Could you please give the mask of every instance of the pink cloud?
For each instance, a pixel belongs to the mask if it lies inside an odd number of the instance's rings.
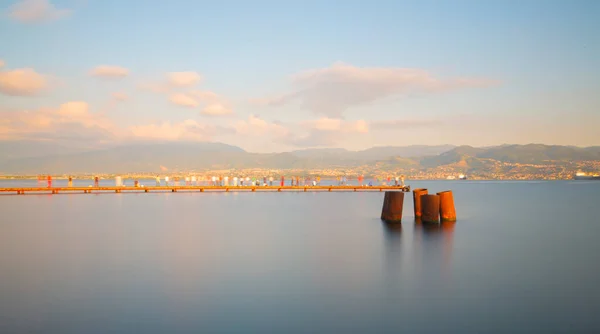
[[[104,140],[116,138],[119,134],[118,130],[111,121],[101,114],[90,112],[88,103],[80,101],[72,101],[63,104],[56,108],[41,108],[36,110],[14,111],[4,111],[0,112],[0,118],[4,119],[1,139],[25,139],[48,140],[68,138],[86,140]]]
[[[198,101],[191,96],[187,94],[183,93],[174,93],[169,96],[169,101],[172,103],[180,106],[189,107],[193,108],[198,106],[199,105]]]
[[[396,120],[389,120],[373,121],[369,122],[370,127],[374,129],[382,130],[391,129],[402,130],[400,129],[408,127],[412,128],[417,127],[436,126],[444,123],[440,120],[430,119],[398,119]]]
[[[233,111],[229,108],[220,103],[215,103],[207,105],[205,108],[204,107],[201,113],[204,115],[215,116],[222,116],[229,115],[233,114]]]
[[[116,92],[112,94],[113,99],[117,101],[126,101],[128,99],[128,95],[122,92]]]
[[[285,136],[289,134],[289,129],[281,124],[277,124],[273,122],[269,122],[255,115],[251,115],[245,120],[239,120],[233,127],[236,133],[240,135],[249,136],[263,136],[267,135],[276,137],[280,137]]]
[[[99,77],[110,78],[122,78],[128,76],[130,71],[126,68],[118,66],[110,65],[100,65],[90,70],[90,75]]]
[[[166,140],[170,141],[181,140],[206,141],[210,140],[212,136],[218,133],[217,128],[207,124],[200,123],[190,119],[179,123],[163,122],[152,124],[133,126],[129,128],[129,129],[133,136],[139,139],[156,140]]]
[[[11,18],[18,21],[27,23],[51,21],[66,17],[71,14],[71,10],[67,9],[59,9],[57,8],[47,0],[20,0],[11,7],[9,14]]]
[[[348,133],[369,133],[369,124],[364,120],[348,121],[338,118],[334,118],[325,117],[315,120],[300,122],[305,128],[312,129],[320,131],[339,132]]]
[[[185,87],[192,86],[201,81],[201,77],[199,73],[191,71],[186,72],[172,72],[167,74],[167,78],[169,83],[173,86],[180,87]]]
[[[20,96],[31,96],[39,93],[46,88],[48,81],[46,77],[38,73],[34,70],[30,68],[23,68],[21,69],[17,69],[6,71],[0,71],[0,92],[7,95]]]

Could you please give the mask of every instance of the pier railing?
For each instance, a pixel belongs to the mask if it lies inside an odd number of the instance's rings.
[[[162,192],[370,192],[399,191],[406,192],[410,191],[410,186],[370,186],[348,185],[338,185],[334,186],[140,186],[136,187],[126,186],[70,187],[22,187],[0,188],[0,193],[5,194],[49,194],[72,193],[124,193],[128,192],[137,193]]]

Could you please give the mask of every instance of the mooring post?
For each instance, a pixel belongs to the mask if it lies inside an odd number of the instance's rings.
[[[404,193],[395,191],[386,191],[384,197],[381,219],[387,222],[401,222],[403,209]]]
[[[455,208],[452,191],[448,190],[449,191],[438,192],[437,194],[440,198],[440,217],[442,222],[452,222],[456,221],[456,215]]]
[[[420,218],[422,216],[422,212],[421,207],[422,207],[421,200],[421,196],[424,195],[428,194],[428,190],[424,188],[413,189],[413,197],[414,215],[416,219]]]
[[[438,195],[427,194],[420,197],[421,201],[422,209],[421,221],[424,223],[439,223],[440,203],[440,196]]]

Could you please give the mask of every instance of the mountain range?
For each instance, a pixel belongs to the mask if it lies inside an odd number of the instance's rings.
[[[235,146],[219,143],[201,143],[179,142],[144,144],[135,144],[95,150],[90,150],[83,147],[70,148],[54,147],[50,144],[37,145],[29,142],[0,142],[0,174],[70,173],[93,173],[158,172],[166,170],[176,171],[237,168],[289,169],[352,168],[363,166],[384,166],[382,168],[423,170],[448,165],[462,166],[466,170],[473,171],[482,166],[494,162],[526,164],[547,164],[559,161],[600,161],[600,146],[591,147],[555,146],[538,144],[520,145],[505,145],[489,147],[456,146],[450,145],[428,146],[421,145],[376,147],[358,151],[351,151],[339,148],[309,149],[278,153],[252,153]]]

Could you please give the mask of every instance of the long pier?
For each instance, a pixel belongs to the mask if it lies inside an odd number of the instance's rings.
[[[162,192],[374,192],[393,191],[406,192],[410,191],[410,186],[371,186],[343,185],[341,186],[147,186],[132,187],[122,186],[74,187],[22,187],[0,188],[0,193],[7,195],[20,195],[28,193],[33,194],[90,193],[139,193]]]

